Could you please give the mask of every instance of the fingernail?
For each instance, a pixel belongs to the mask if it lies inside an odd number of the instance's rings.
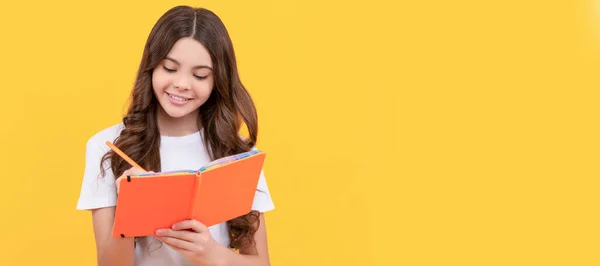
[[[164,235],[166,232],[166,230],[164,229],[160,229],[156,231],[156,235],[161,236],[159,235]]]

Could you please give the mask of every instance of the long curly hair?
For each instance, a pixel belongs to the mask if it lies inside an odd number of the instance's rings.
[[[191,37],[203,44],[209,52],[213,63],[215,81],[213,90],[209,98],[199,109],[198,127],[203,127],[205,136],[204,144],[212,160],[237,153],[249,151],[257,142],[257,113],[250,95],[241,82],[238,74],[233,45],[225,26],[217,15],[207,9],[184,6],[175,6],[161,16],[152,29],[145,45],[134,87],[130,96],[130,105],[122,121],[125,127],[113,143],[147,170],[157,172],[161,171],[160,144],[160,135],[157,124],[157,112],[159,104],[152,87],[152,71],[166,56],[176,41],[183,37]],[[255,248],[254,235],[259,225],[259,213],[252,211],[250,213],[227,222],[230,238],[230,248],[252,252]],[[131,166],[112,151],[103,156],[101,164],[106,160],[110,160],[110,166],[115,176],[119,176]],[[249,138],[241,138],[239,134],[242,123],[247,127]]]

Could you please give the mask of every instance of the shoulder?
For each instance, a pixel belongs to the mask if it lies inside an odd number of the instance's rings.
[[[107,141],[113,142],[120,134],[124,127],[123,123],[119,123],[110,126],[94,133],[88,140],[87,143],[90,144],[102,143],[103,144]]]
[[[108,151],[109,147],[105,144],[107,140],[112,143],[120,134],[124,127],[123,123],[118,123],[105,128],[98,131],[88,138],[86,145],[86,149],[89,151],[96,151],[100,152],[100,151],[104,152]]]
[[[76,208],[80,210],[89,209],[94,209],[116,205],[116,189],[114,181],[116,179],[110,167],[110,162],[108,161],[101,165],[103,156],[111,149],[106,145],[106,141],[113,142],[117,138],[124,127],[122,123],[109,126],[94,133],[87,141],[85,155],[85,166],[83,176],[83,180],[79,200]],[[101,176],[101,169],[105,169],[105,175]]]

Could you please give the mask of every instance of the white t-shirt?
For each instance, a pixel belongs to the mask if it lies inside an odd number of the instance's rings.
[[[112,144],[123,128],[123,124],[119,123],[97,133],[89,139],[86,145],[85,162],[85,168],[80,196],[76,209],[81,210],[89,210],[99,208],[115,206],[117,197],[115,182],[115,177],[109,166],[109,160],[105,161],[103,167],[106,171],[104,178],[99,178],[100,170],[100,162],[103,155],[111,149],[104,143],[109,140]],[[186,169],[197,169],[203,165],[209,163],[210,159],[203,143],[204,132],[201,130],[193,134],[179,137],[161,136],[160,154],[161,158],[161,171],[170,171]],[[134,263],[138,266],[170,265],[183,266],[193,265],[187,258],[152,237],[146,237],[137,243],[135,250],[136,258]],[[274,205],[269,192],[263,170],[261,173],[257,188],[261,191],[256,191],[252,209],[261,212],[266,212],[274,209]],[[219,243],[225,246],[229,246],[230,240],[226,223],[222,223],[209,227],[212,237]]]

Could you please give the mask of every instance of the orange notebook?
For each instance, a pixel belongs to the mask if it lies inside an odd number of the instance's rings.
[[[149,236],[154,235],[156,230],[162,228],[170,228],[173,224],[186,219],[196,219],[207,226],[211,226],[250,213],[266,153],[257,150],[247,152],[218,159],[197,170],[187,170],[146,174],[129,177],[120,181],[120,186],[113,229],[113,237],[126,237]]]

